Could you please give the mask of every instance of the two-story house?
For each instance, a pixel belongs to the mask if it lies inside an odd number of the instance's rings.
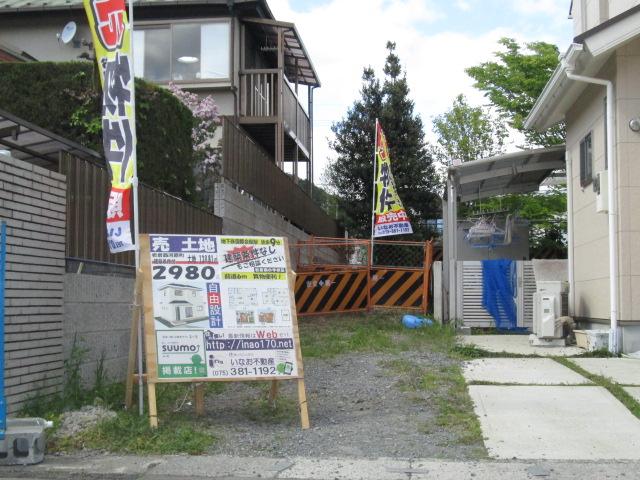
[[[179,326],[198,321],[203,320],[208,318],[208,310],[206,296],[203,289],[188,285],[171,283],[162,286],[158,290],[158,296],[156,299],[155,311],[160,313],[158,320],[162,321],[171,327]]]
[[[640,0],[574,0],[570,6],[576,36],[525,122],[527,127],[542,130],[560,122],[565,122],[568,202],[568,249],[570,292],[569,305],[571,315],[586,326],[593,328],[613,328],[618,349],[627,352],[640,351],[640,251],[636,248],[640,242],[640,101]]]
[[[224,121],[219,131],[222,149],[222,175],[227,181],[279,213],[301,230],[318,235],[340,236],[336,226],[310,198],[312,182],[307,182],[307,193],[297,185],[299,178],[313,179],[313,90],[320,86],[320,81],[299,34],[294,24],[276,20],[265,0],[141,0],[134,3],[134,30],[133,41],[135,75],[164,86],[172,82],[182,88],[203,95],[212,94]],[[0,54],[5,60],[67,61],[93,57],[91,36],[81,0],[0,0]],[[225,233],[260,233],[247,231],[230,218]],[[254,225],[259,222],[247,219],[243,225]],[[226,214],[222,210],[215,213],[224,218]],[[71,23],[70,27],[63,36],[64,27]]]

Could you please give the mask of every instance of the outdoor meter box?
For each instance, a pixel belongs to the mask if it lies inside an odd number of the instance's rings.
[[[608,170],[604,170],[596,173],[596,213],[608,213]]]

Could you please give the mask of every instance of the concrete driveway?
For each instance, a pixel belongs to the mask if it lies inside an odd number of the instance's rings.
[[[501,459],[614,460],[640,460],[640,420],[605,388],[595,385],[583,376],[550,358],[490,358],[470,361],[465,364],[464,372],[490,457]],[[640,361],[628,360],[637,363],[611,362],[624,359],[589,359],[572,360],[590,372],[597,373],[625,384],[636,378],[635,368],[640,368]],[[632,395],[638,392],[631,390]]]

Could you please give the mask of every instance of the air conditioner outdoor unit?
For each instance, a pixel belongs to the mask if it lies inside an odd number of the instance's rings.
[[[543,345],[556,346],[565,344],[563,328],[563,324],[559,318],[566,314],[566,301],[568,290],[568,283],[563,281],[539,281],[537,284],[537,291],[533,296],[533,333],[530,337],[530,343],[533,345]]]

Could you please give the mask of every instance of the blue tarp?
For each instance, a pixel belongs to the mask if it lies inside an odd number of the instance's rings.
[[[517,278],[515,261],[500,259],[498,260],[482,260],[483,282],[483,306],[492,316],[495,320],[496,328],[502,330],[518,330],[517,321],[516,293],[517,289],[516,284]]]

